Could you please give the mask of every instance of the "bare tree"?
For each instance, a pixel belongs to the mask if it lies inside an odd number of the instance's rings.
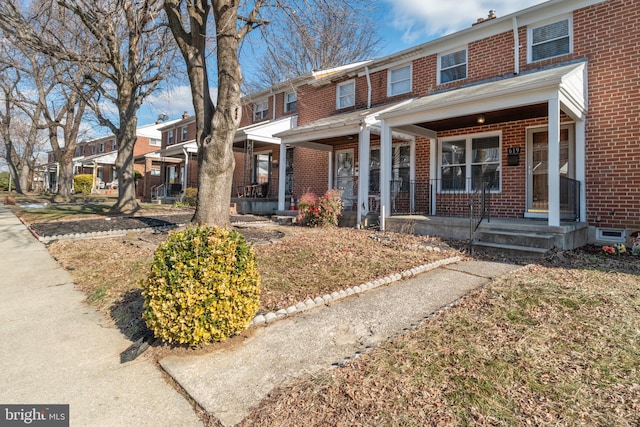
[[[0,81],[0,97],[2,104],[0,111],[0,135],[4,148],[4,156],[11,175],[15,183],[16,191],[22,194],[30,190],[31,182],[36,159],[39,153],[39,127],[37,121],[26,120],[25,112],[39,115],[41,111],[39,106],[29,101],[27,97],[21,92],[22,86],[22,74],[19,69],[8,65],[3,65],[1,71],[3,77]],[[8,52],[6,43],[3,43],[4,54]]]
[[[372,58],[379,52],[380,39],[374,30],[376,24],[373,20],[372,15],[376,7],[372,0],[353,0],[346,3],[334,0],[295,0],[288,2],[288,7],[276,8],[275,12],[277,16],[271,19],[271,24],[261,28],[264,42],[257,44],[254,55],[260,56],[261,52],[263,57],[254,75],[250,77],[249,87],[256,91],[302,75],[311,71],[327,69]]]
[[[136,198],[133,153],[136,140],[137,112],[146,97],[150,95],[170,71],[174,46],[162,15],[162,0],[151,0],[136,2],[125,0],[102,1],[86,0],[62,0],[43,2],[51,11],[60,6],[59,15],[51,12],[49,16],[53,18],[59,17],[58,25],[37,32],[31,24],[31,17],[25,18],[13,0],[0,0],[0,28],[17,36],[21,42],[33,49],[46,53],[59,60],[85,67],[88,71],[83,76],[83,84],[89,87],[95,95],[87,101],[97,117],[99,124],[105,126],[115,135],[118,145],[116,165],[118,171],[119,197],[112,210],[122,213],[131,213],[139,208]],[[72,41],[83,37],[87,43],[80,49]],[[118,111],[114,114],[109,112],[112,106]]]

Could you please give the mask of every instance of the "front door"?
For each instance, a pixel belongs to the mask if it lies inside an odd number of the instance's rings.
[[[548,133],[547,129],[532,129],[528,131],[527,152],[527,216],[532,217],[546,217],[548,214],[549,196],[548,177],[549,166],[548,163]],[[575,174],[575,158],[573,130],[572,126],[562,126],[560,132],[560,176],[567,178],[574,178]]]
[[[351,149],[336,151],[335,156],[336,167],[335,168],[335,179],[336,187],[342,191],[342,198],[345,209],[352,208],[355,199],[354,186],[354,150]]]

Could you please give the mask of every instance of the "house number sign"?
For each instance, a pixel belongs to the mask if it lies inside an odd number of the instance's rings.
[[[521,148],[519,147],[510,147],[506,150],[508,150],[508,154],[520,154],[521,150]]]

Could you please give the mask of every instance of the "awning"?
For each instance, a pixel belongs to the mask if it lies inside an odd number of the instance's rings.
[[[304,146],[308,146],[312,148],[319,148],[317,144],[310,142],[330,138],[358,134],[363,126],[376,127],[380,123],[376,116],[402,106],[410,102],[412,100],[405,100],[398,102],[384,105],[362,110],[331,116],[314,121],[274,135],[275,136],[281,138],[282,142],[291,145]]]
[[[568,65],[525,73],[512,77],[472,85],[453,90],[433,94],[416,99],[400,107],[378,114],[377,119],[385,121],[389,126],[398,127],[461,116],[536,104],[545,103],[552,97],[558,97],[564,112],[576,120],[583,120],[587,112],[586,97],[586,61]]]
[[[274,137],[274,135],[284,131],[286,131],[296,126],[297,122],[297,117],[296,115],[251,125],[240,128],[237,130],[234,138],[234,143],[242,142],[246,140],[250,140],[256,142],[261,142],[269,144],[280,144],[280,138]]]

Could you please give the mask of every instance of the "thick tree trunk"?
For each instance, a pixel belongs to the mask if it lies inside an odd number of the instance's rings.
[[[57,194],[54,200],[64,202],[69,201],[72,195],[73,191],[73,166],[72,159],[68,159],[69,155],[66,153],[61,159],[59,163],[59,168],[58,185]]]
[[[238,58],[239,36],[236,26],[237,18],[237,5],[232,2],[220,1],[214,3],[213,8],[217,31],[218,94],[216,107],[211,120],[211,135],[203,134],[198,156],[199,170],[198,182],[199,188],[194,223],[229,227],[230,206],[233,172],[236,163],[233,155],[233,141],[241,116],[241,91],[242,75]]]
[[[124,214],[129,214],[139,210],[140,207],[137,201],[135,183],[134,160],[133,156],[135,143],[137,138],[136,134],[137,120],[134,115],[131,119],[121,120],[120,125],[120,132],[118,140],[118,152],[115,165],[118,176],[118,199],[116,203],[112,208],[113,212]]]

